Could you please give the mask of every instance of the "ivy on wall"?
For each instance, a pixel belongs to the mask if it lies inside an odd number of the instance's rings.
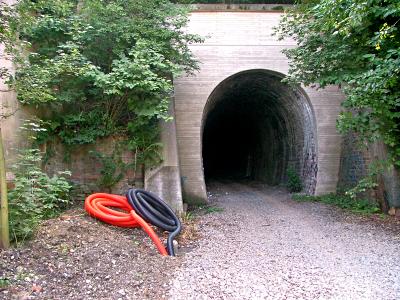
[[[36,107],[45,129],[36,139],[40,144],[56,139],[69,146],[95,143],[98,139],[113,135],[124,136],[128,149],[138,152],[145,162],[150,164],[159,158],[158,123],[160,119],[169,120],[168,109],[170,99],[173,94],[172,78],[184,72],[191,73],[198,68],[187,45],[201,41],[201,37],[184,32],[184,28],[188,22],[187,9],[165,0],[41,0],[35,1],[21,0],[15,6],[1,5],[0,39],[6,46],[6,53],[13,57],[17,69],[15,76],[3,71],[2,76],[7,78],[9,85],[16,90],[19,100],[22,104]]]

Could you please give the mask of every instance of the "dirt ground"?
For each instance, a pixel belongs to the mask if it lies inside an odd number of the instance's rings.
[[[88,216],[82,208],[76,208],[65,212],[60,217],[44,222],[37,233],[35,238],[21,247],[0,252],[0,277],[3,285],[0,289],[0,299],[153,299],[162,299],[166,289],[166,282],[176,267],[180,265],[182,256],[193,247],[197,236],[196,226],[193,220],[188,221],[186,228],[179,240],[179,257],[161,257],[149,238],[140,228],[126,229],[110,226],[100,222]],[[159,232],[165,242],[167,235]]]
[[[390,268],[394,273],[399,268],[398,263],[391,261],[400,252],[383,252],[398,250],[400,241],[400,222],[390,217],[382,219],[378,216],[366,217],[355,215],[320,203],[298,203],[290,199],[287,193],[281,190],[272,190],[261,185],[249,185],[216,183],[210,186],[210,201],[222,209],[206,208],[185,221],[186,231],[180,236],[178,257],[161,257],[146,234],[141,229],[123,229],[104,224],[88,216],[82,208],[75,208],[63,213],[60,217],[44,222],[33,240],[20,247],[0,252],[0,299],[198,299],[238,299],[223,291],[236,291],[234,285],[249,287],[255,284],[251,278],[258,275],[258,284],[268,286],[267,291],[263,288],[241,295],[241,299],[263,299],[265,290],[277,299],[287,295],[303,296],[304,300],[319,298],[318,294],[306,293],[308,288],[298,282],[278,281],[286,276],[279,268],[289,266],[293,259],[316,259],[308,256],[313,238],[322,238],[312,245],[313,255],[323,253],[332,233],[346,232],[342,238],[352,240],[351,247],[364,247],[363,254],[371,253],[371,260],[367,261],[372,270]],[[261,256],[256,259],[243,260],[243,265],[235,265],[236,255],[247,251]],[[298,276],[307,278],[308,269],[297,264]],[[335,277],[323,279],[321,274],[315,273],[314,281],[330,279],[333,286]],[[400,282],[393,282],[392,291],[400,291]],[[270,270],[266,273],[257,268],[251,269],[252,264]],[[249,224],[256,229],[256,233],[249,234]],[[300,232],[305,225],[311,226],[309,231]],[[344,264],[352,257],[343,256]],[[378,263],[373,259],[383,253]],[[324,299],[335,299],[330,293]],[[317,257],[316,261],[327,259],[327,257]],[[344,239],[341,246],[348,247]],[[297,294],[298,288],[306,292]],[[253,243],[252,238],[256,238],[258,243]],[[340,251],[338,244],[333,249]],[[391,258],[385,263],[380,263],[387,258]],[[371,241],[371,248],[365,248]],[[288,256],[281,256],[289,250]],[[281,247],[287,247],[282,253]],[[356,276],[350,272],[347,276]]]

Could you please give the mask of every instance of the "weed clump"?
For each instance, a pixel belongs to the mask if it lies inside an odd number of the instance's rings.
[[[299,192],[302,190],[303,186],[301,180],[299,176],[293,168],[288,168],[287,173],[288,180],[286,185],[288,189],[291,193],[295,192]]]
[[[32,236],[38,225],[42,220],[54,217],[69,205],[70,201],[69,193],[72,187],[66,178],[70,173],[66,171],[60,172],[50,178],[40,167],[42,159],[42,155],[38,149],[28,149],[21,151],[18,161],[13,167],[15,176],[14,184],[14,188],[9,191],[9,213],[11,240],[17,244]]]

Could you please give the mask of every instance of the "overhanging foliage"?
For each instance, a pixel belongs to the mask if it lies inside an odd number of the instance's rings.
[[[142,154],[143,158],[157,156],[148,152],[157,152],[159,145],[157,141],[157,123],[159,119],[169,120],[168,105],[173,92],[172,78],[184,71],[190,73],[197,69],[197,63],[192,57],[188,44],[202,41],[199,37],[185,32],[184,28],[188,21],[186,8],[177,6],[166,0],[41,0],[35,1],[21,0],[13,8],[2,3],[0,14],[3,18],[0,24],[0,38],[7,46],[7,52],[14,57],[17,68],[16,75],[8,77],[8,82],[17,92],[19,101],[24,104],[36,106],[44,120],[43,124],[47,130],[38,137],[38,141],[43,143],[56,137],[68,146],[93,143],[99,138],[116,134],[124,136],[130,149]]]
[[[400,167],[400,37],[400,2],[396,0],[310,0],[298,5],[283,18],[277,31],[280,38],[292,38],[297,42],[298,48],[286,50],[286,54],[291,61],[288,79],[289,82],[311,85],[315,84],[324,87],[331,84],[341,86],[347,97],[343,104],[344,109],[338,120],[338,127],[341,132],[355,131],[366,144],[381,139],[388,146],[391,156],[391,162]]]

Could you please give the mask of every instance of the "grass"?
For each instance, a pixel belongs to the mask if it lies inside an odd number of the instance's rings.
[[[213,205],[207,204],[203,204],[195,206],[190,206],[189,209],[190,213],[197,215],[198,215],[222,212],[224,209],[221,207]]]
[[[192,221],[195,217],[192,212],[184,212],[183,214],[182,212],[181,219],[183,223],[184,223]]]
[[[196,240],[200,237],[200,234],[198,226],[198,222],[197,218],[202,215],[213,213],[222,212],[223,208],[208,204],[203,203],[197,203],[197,205],[190,205],[187,212],[183,213],[181,216],[181,220],[183,224],[183,229],[178,238],[179,243],[188,244]]]
[[[347,210],[357,213],[369,215],[372,214],[379,213],[380,209],[377,204],[367,200],[363,199],[354,199],[341,195],[333,194],[329,194],[318,196],[311,196],[298,194],[294,194],[292,197],[294,201],[303,202],[319,202],[336,206],[341,208]]]
[[[194,206],[194,205],[188,207],[188,211],[182,214],[181,218],[184,223],[188,221],[190,222],[191,221],[197,217],[195,216],[213,213],[217,213],[225,210],[221,207],[216,206],[214,205],[206,204],[202,203],[204,204]]]
[[[0,290],[3,289],[8,288],[6,287],[10,286],[10,280],[8,278],[0,277]]]
[[[222,212],[223,210],[224,209],[215,205],[211,204],[203,199],[199,198],[189,197],[191,198],[185,198],[184,201],[188,206],[188,211],[186,214],[192,215],[206,214],[211,213]]]
[[[183,224],[183,228],[181,233],[180,234],[177,239],[179,243],[188,244],[189,244],[193,241],[197,240],[200,236],[196,218],[194,214],[191,212],[186,212],[181,215],[181,220]]]
[[[207,206],[204,208],[206,213],[211,213],[222,212],[224,209],[222,207],[214,206]]]

